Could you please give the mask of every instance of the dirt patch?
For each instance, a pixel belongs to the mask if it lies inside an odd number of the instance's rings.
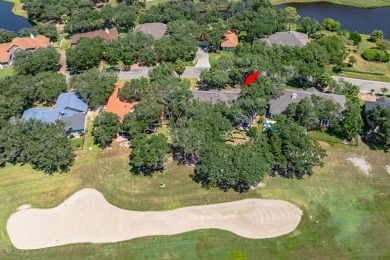
[[[49,209],[28,209],[16,212],[8,219],[7,228],[11,240],[16,248],[26,250],[44,248],[74,243],[90,242],[95,243],[108,243],[122,241],[140,237],[162,235],[172,235],[199,229],[221,229],[229,231],[243,237],[256,239],[276,237],[292,232],[297,226],[301,219],[302,211],[295,205],[286,201],[262,199],[249,199],[226,203],[187,207],[169,211],[163,211],[145,212],[124,210],[113,206],[107,202],[101,193],[93,189],[84,189],[77,192],[55,208]]]
[[[355,156],[351,156],[346,159],[351,162],[355,167],[357,167],[362,171],[368,175],[370,174],[371,169],[371,165],[363,158]]]
[[[390,165],[388,165],[385,167],[388,174],[390,174]]]

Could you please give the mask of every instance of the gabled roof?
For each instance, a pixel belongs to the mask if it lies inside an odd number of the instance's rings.
[[[71,44],[73,45],[77,43],[81,37],[87,38],[91,38],[100,37],[108,41],[115,40],[119,39],[118,38],[118,34],[117,30],[113,29],[109,29],[111,30],[99,30],[83,33],[76,34],[71,37]]]
[[[36,49],[40,47],[44,48],[50,46],[50,39],[42,35],[38,36],[34,38],[30,37],[18,37],[14,38],[11,42],[5,43],[0,44],[0,63],[4,63],[9,61],[13,52],[18,49],[24,50],[31,49]],[[15,50],[10,50],[13,46]]]
[[[77,113],[75,113],[70,116],[65,118],[61,118],[61,119],[65,124],[64,130],[67,132],[74,131],[82,131],[85,129],[86,115],[85,113],[81,112]]]
[[[119,89],[123,87],[123,84],[121,84],[117,86],[112,94],[109,99],[106,108],[106,112],[111,112],[117,114],[120,118],[121,122],[122,121],[124,116],[131,111],[131,110],[137,102],[130,103],[128,102],[123,102],[120,100],[118,95]]]
[[[228,32],[230,33],[225,34],[223,39],[221,43],[221,47],[227,47],[234,48],[238,46],[238,38],[237,34],[233,32]]]
[[[88,108],[88,107],[87,103],[80,98],[75,92],[68,92],[64,93],[61,93],[58,98],[57,101],[55,108],[68,109],[74,110],[78,112],[87,112]]]
[[[375,102],[373,101],[365,101],[365,110],[367,111],[371,110],[377,106],[380,105],[387,107],[390,107],[390,100],[384,97],[380,97],[382,98],[378,98]]]
[[[75,131],[79,130],[83,131],[85,126],[86,114],[88,107],[86,103],[78,97],[76,93],[72,92],[62,93],[58,98],[55,109],[31,108],[25,111],[22,116],[23,120],[35,119],[40,120],[46,123],[54,123],[58,120],[64,121],[65,125],[64,129],[66,132],[71,131]]]
[[[269,37],[261,39],[261,40],[265,41],[268,45],[275,44],[279,44],[289,46],[295,46],[304,47],[308,42],[308,35],[306,34],[294,31],[288,31],[286,32],[278,32],[269,36]]]
[[[268,112],[273,115],[281,114],[285,112],[289,104],[293,103],[297,103],[306,97],[313,95],[319,96],[332,101],[336,104],[339,104],[342,110],[346,109],[345,108],[346,99],[344,95],[332,94],[325,93],[319,92],[312,92],[301,90],[285,90],[285,93],[280,97],[276,99],[271,99],[268,104],[269,108]]]
[[[194,90],[192,91],[194,98],[202,102],[208,102],[214,104],[218,103],[219,102],[226,102],[233,101],[237,100],[240,96],[240,93],[236,92],[216,91],[210,91]]]
[[[138,26],[134,29],[134,33],[138,32],[142,32],[142,33],[151,35],[152,36],[156,39],[157,39],[161,38],[167,34],[168,28],[166,24],[160,23],[145,23]]]

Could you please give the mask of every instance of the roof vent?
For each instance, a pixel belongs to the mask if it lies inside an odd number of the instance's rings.
[[[293,99],[297,99],[297,93],[292,93],[291,98]]]
[[[30,36],[33,40],[35,38],[33,34],[34,33],[30,33]]]
[[[105,28],[105,31],[108,35],[110,32],[108,28]]]
[[[291,30],[289,31],[290,35],[293,31]]]

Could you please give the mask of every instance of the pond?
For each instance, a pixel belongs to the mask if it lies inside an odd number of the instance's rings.
[[[369,34],[374,30],[381,30],[384,32],[385,38],[390,39],[390,7],[371,9],[365,9],[346,6],[333,4],[322,2],[316,3],[293,3],[278,5],[275,7],[280,8],[284,8],[288,6],[296,7],[298,13],[302,18],[308,16],[317,19],[320,23],[325,18],[329,17],[341,22],[341,29],[346,29],[350,31],[357,31],[360,33]]]
[[[4,2],[0,1],[0,28],[16,32],[17,33],[20,29],[25,28],[31,28],[32,26],[27,19],[24,18],[16,15],[12,12],[13,4],[14,3]]]

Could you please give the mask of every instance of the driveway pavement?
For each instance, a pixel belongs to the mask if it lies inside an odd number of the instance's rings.
[[[184,78],[198,78],[203,70],[207,70],[207,69],[211,68],[209,61],[209,57],[208,53],[206,49],[199,48],[197,54],[198,60],[196,65],[194,66],[187,66],[185,71],[184,72],[181,77]],[[122,80],[138,78],[144,77],[148,77],[148,73],[150,68],[134,68],[130,70],[132,71],[126,72],[122,72],[124,71],[119,72],[119,79]]]
[[[203,48],[199,48],[197,54],[198,60],[196,65],[194,66],[196,67],[207,68],[211,68],[211,66],[209,62],[209,55],[207,49]]]
[[[387,93],[390,93],[390,83],[385,82],[373,81],[357,79],[334,76],[332,78],[336,80],[343,79],[348,82],[352,83],[352,84],[360,87],[360,92],[365,93],[371,93],[371,89],[375,89],[375,94],[382,94],[381,88],[387,88],[389,92]]]
[[[147,78],[148,76],[149,68],[134,68],[127,72],[121,71],[119,72],[119,76],[118,74],[120,80],[131,79],[140,78],[144,77]]]

